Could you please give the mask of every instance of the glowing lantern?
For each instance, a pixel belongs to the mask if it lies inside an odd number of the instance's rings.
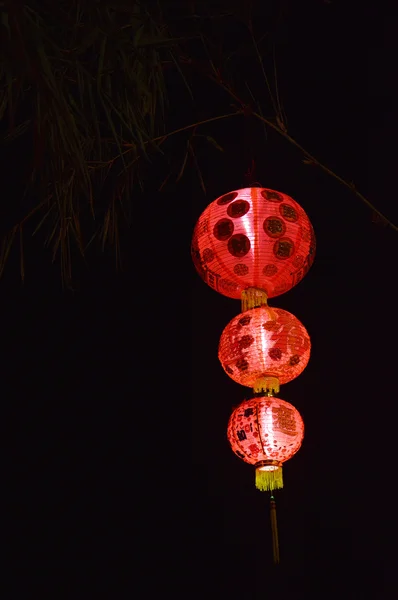
[[[305,328],[295,316],[285,310],[274,308],[263,305],[240,314],[233,318],[223,331],[219,344],[218,357],[226,373],[236,382],[242,385],[254,388],[258,387],[259,380],[263,378],[275,378],[279,379],[275,392],[279,391],[279,384],[287,383],[300,375],[307,365],[310,357],[311,345],[309,336]]]
[[[235,454],[248,463],[256,467],[256,488],[262,491],[269,491],[283,487],[282,464],[293,456],[300,449],[304,435],[304,424],[300,414],[293,406],[285,401],[275,397],[265,396],[246,400],[234,410],[230,418],[228,426],[228,439]]]
[[[300,205],[287,195],[273,190],[262,188],[243,188],[222,196],[208,205],[198,220],[194,231],[192,243],[192,256],[196,269],[205,282],[211,287],[222,294],[231,298],[241,299],[243,291],[249,288],[256,288],[263,291],[269,297],[275,297],[291,289],[303,278],[312,264],[315,254],[315,238],[312,226],[307,215]]]

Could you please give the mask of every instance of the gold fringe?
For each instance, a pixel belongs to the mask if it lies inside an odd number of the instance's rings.
[[[242,291],[241,296],[241,300],[242,312],[265,305],[267,305],[267,295],[265,291],[258,288],[249,288]]]
[[[253,388],[254,393],[259,393],[263,392],[268,395],[271,396],[275,395],[279,393],[280,389],[279,379],[275,377],[270,376],[266,376],[260,378],[255,381]]]
[[[263,470],[268,468],[260,466],[256,468],[256,480],[255,484],[257,489],[261,491],[270,491],[283,488],[283,484],[282,467],[274,467],[273,470]]]

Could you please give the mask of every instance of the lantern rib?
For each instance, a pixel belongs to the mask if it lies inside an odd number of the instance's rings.
[[[236,442],[242,454],[245,456],[247,455],[247,451],[245,447],[241,444],[240,440],[235,435],[235,430],[236,412],[233,416],[233,420],[232,424],[233,428],[235,442]],[[244,458],[245,462],[249,462],[245,459]]]
[[[259,436],[259,439],[261,444],[263,455],[266,456],[266,454],[262,438],[261,434],[261,430],[259,420],[258,409],[259,405],[260,404],[256,403],[256,418]]]
[[[254,244],[253,253],[254,260],[253,261],[254,281],[258,280],[258,271],[260,262],[259,255],[258,232],[258,214],[257,210],[254,210],[255,202],[257,203],[258,199],[258,192],[257,188],[254,188],[255,192],[255,201],[254,199],[253,188],[251,188],[251,209],[253,212],[253,233],[252,231]]]

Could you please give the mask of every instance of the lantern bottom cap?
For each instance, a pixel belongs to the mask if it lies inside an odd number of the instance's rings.
[[[273,465],[266,465],[264,466],[258,467],[259,471],[274,471],[278,469],[280,467]]]

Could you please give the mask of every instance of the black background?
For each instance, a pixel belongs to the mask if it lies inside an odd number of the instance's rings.
[[[352,192],[316,168],[303,164],[300,153],[270,130],[267,140],[249,123],[224,121],[207,129],[225,149],[223,155],[205,148],[198,154],[208,192],[204,196],[192,164],[181,181],[157,192],[165,172],[153,173],[144,193],[133,198],[134,223],[124,245],[124,270],[116,273],[110,252],[75,267],[75,292],[61,290],[57,265],[50,266],[50,252],[33,239],[23,287],[18,279],[18,250],[14,252],[0,285],[5,450],[10,478],[4,490],[7,501],[4,518],[10,532],[7,555],[32,594],[34,579],[74,598],[85,598],[99,584],[108,597],[153,597],[155,587],[168,596],[252,598],[288,597],[394,598],[395,535],[396,409],[395,405],[397,232],[372,222],[371,212]],[[252,156],[256,161],[256,178],[265,186],[290,194],[303,206],[312,221],[318,241],[315,264],[297,287],[269,303],[294,313],[308,329],[312,342],[311,362],[299,378],[283,387],[280,396],[300,409],[307,428],[303,448],[284,468],[285,487],[277,496],[281,567],[272,566],[267,497],[255,490],[253,469],[230,452],[225,431],[230,412],[250,392],[228,379],[217,360],[217,344],[224,326],[240,311],[240,303],[217,294],[202,282],[190,261],[190,239],[195,222],[208,203],[220,195],[245,186],[244,173]],[[288,119],[289,134],[319,159],[347,179],[393,221],[398,222],[395,175],[397,160],[396,16],[388,3],[343,4],[314,2],[288,4],[275,38],[280,93]],[[189,123],[207,105],[217,115],[226,98],[208,82],[191,78],[203,103],[192,107],[177,84],[171,96],[176,122]],[[259,8],[256,25],[266,28],[266,18]],[[251,75],[259,69],[253,60]],[[248,148],[247,126],[252,131]]]

